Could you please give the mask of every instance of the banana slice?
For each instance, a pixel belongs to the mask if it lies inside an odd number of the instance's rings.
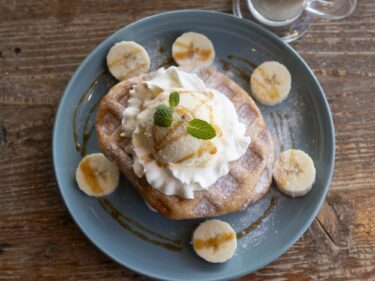
[[[140,45],[132,41],[123,41],[117,43],[112,47],[108,53],[107,58],[107,65],[112,75],[117,79],[121,81],[144,73],[148,72],[150,68],[150,59],[148,54],[144,48]]]
[[[273,176],[278,187],[282,192],[292,197],[298,197],[303,196],[308,193],[311,189],[315,181],[316,171],[312,160],[309,155],[304,152],[300,150],[295,150],[291,149],[283,152],[278,158],[274,165]]]
[[[215,51],[212,42],[204,35],[199,33],[191,32],[187,32],[178,37],[173,44],[172,49],[172,56],[178,65],[209,66],[211,65],[215,57]]]
[[[80,189],[85,193],[90,196],[97,197],[107,195],[113,192],[117,187],[119,183],[119,175],[120,177],[119,169],[112,163],[101,153],[95,153],[87,156],[82,159],[79,164],[76,171],[76,180]]]
[[[209,262],[214,263],[221,263],[226,261],[232,257],[237,247],[237,241],[236,234],[232,227],[227,223],[223,221],[214,219],[203,222],[200,224],[193,234],[192,242],[194,250],[200,257]]]
[[[251,76],[250,81],[251,91],[253,96],[258,102],[262,104],[271,106],[279,103],[283,101],[288,95],[290,91],[291,87],[291,76],[287,68],[283,65],[278,62],[274,61],[269,61],[263,63],[255,69]]]

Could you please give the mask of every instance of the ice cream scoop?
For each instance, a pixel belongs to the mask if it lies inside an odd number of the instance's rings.
[[[207,165],[210,159],[217,151],[215,140],[201,140],[190,135],[187,130],[188,125],[191,120],[196,119],[205,120],[215,126],[213,113],[213,103],[212,99],[213,95],[206,92],[192,91],[181,89],[169,89],[161,93],[149,106],[149,107],[138,116],[138,126],[142,127],[151,146],[153,154],[157,160],[163,163],[171,163],[178,164],[183,163],[193,165]],[[156,125],[153,121],[153,116],[155,113],[155,108],[160,104],[167,104],[169,96],[171,92],[179,93],[180,99],[179,105],[173,109],[173,122],[171,126],[167,127],[163,127]]]

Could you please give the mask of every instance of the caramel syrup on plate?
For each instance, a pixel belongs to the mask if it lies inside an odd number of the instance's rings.
[[[178,252],[182,252],[185,248],[181,245],[182,241],[169,238],[154,231],[137,222],[137,221],[123,214],[113,206],[109,200],[104,198],[98,200],[101,207],[108,213],[126,230],[139,238],[156,246],[161,247],[165,249]],[[258,219],[242,230],[236,233],[237,240],[242,238],[257,228],[271,213],[273,209],[277,203],[278,199],[277,197],[272,197],[268,207],[265,211]],[[232,239],[233,237],[222,236],[224,237],[216,237],[216,238],[201,242],[199,241],[195,241],[194,247],[199,248],[207,247],[218,242],[220,239],[220,242]],[[164,242],[150,238],[146,233],[150,235],[166,241],[168,242]],[[136,227],[141,230],[145,232],[143,233],[134,229],[132,226]],[[212,244],[205,245],[210,242]]]
[[[225,71],[231,71],[242,79],[247,82],[249,82],[251,73],[257,66],[256,64],[247,59],[231,54],[227,56],[227,59],[221,59],[220,62],[222,66]],[[245,64],[245,67],[239,66],[235,61]]]
[[[92,105],[84,119],[82,137],[82,142],[79,141],[79,134],[77,125],[79,121],[78,114],[82,107],[87,105],[95,93],[95,92],[99,86],[104,84],[106,89],[105,91],[109,90],[115,83],[114,78],[106,71],[101,71],[99,74],[89,86],[85,92],[84,92],[74,110],[72,120],[73,136],[75,144],[75,150],[81,152],[81,156],[85,156],[87,151],[87,144],[92,134],[95,129],[95,125],[92,119],[95,117],[95,113],[99,105],[100,99]]]
[[[84,156],[86,155],[87,149],[87,144],[95,128],[95,125],[93,124],[90,126],[89,124],[92,117],[94,113],[98,109],[100,102],[100,100],[98,101],[92,105],[84,122],[83,133],[83,137],[81,149],[81,155]]]
[[[227,59],[231,61],[235,60],[240,61],[246,64],[253,69],[255,69],[258,65],[254,63],[248,59],[243,58],[232,54],[231,54],[227,56]]]
[[[265,211],[258,219],[242,230],[238,232],[237,233],[237,239],[241,239],[242,238],[257,228],[264,220],[266,218],[270,215],[273,209],[277,203],[278,199],[277,197],[273,196],[270,200],[268,208]]]
[[[174,240],[158,233],[142,225],[133,219],[123,214],[114,207],[108,199],[103,198],[99,199],[99,203],[104,210],[108,213],[126,230],[139,238],[156,246],[164,248],[168,250],[180,252],[184,250],[184,247],[181,246],[181,240]],[[169,242],[163,242],[151,238],[145,234],[139,231],[135,230],[132,226],[134,226],[155,237],[168,241]]]

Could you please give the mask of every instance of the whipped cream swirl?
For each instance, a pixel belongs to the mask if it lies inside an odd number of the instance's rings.
[[[207,189],[221,177],[229,173],[229,162],[236,160],[245,153],[250,143],[250,137],[245,136],[246,128],[244,124],[240,123],[234,105],[225,95],[214,89],[206,88],[205,84],[198,76],[178,70],[175,66],[167,69],[159,69],[155,78],[149,81],[144,81],[134,86],[130,93],[127,107],[124,111],[122,123],[123,135],[132,139],[131,144],[125,149],[132,154],[134,159],[133,168],[138,177],[145,177],[150,185],[167,195],[177,195],[184,198],[194,199],[194,191]],[[154,125],[153,118],[156,107],[160,104],[168,104],[169,94],[175,91],[180,94],[180,102],[174,113],[172,126],[165,128]],[[193,137],[187,133],[187,123],[193,119],[202,119],[211,124],[216,130],[216,137],[210,140],[201,140]]]

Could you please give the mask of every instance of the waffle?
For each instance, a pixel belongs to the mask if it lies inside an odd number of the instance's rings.
[[[269,189],[272,178],[272,168],[274,160],[274,148],[271,136],[266,126],[260,111],[246,91],[226,76],[210,68],[179,68],[185,71],[197,74],[205,83],[207,87],[216,89],[226,95],[233,103],[238,113],[240,121],[247,126],[246,135],[251,136],[251,143],[246,153],[239,159],[230,163],[230,170],[228,174],[218,179],[218,181],[207,190],[194,192],[194,199],[186,199],[173,195],[166,195],[149,185],[144,176],[140,178],[134,173],[132,156],[125,151],[125,147],[131,142],[131,138],[125,138],[121,136],[122,129],[121,122],[124,110],[127,104],[128,94],[133,85],[142,81],[151,79],[155,76],[155,72],[150,73],[123,81],[114,86],[101,101],[96,121],[96,127],[99,144],[103,153],[118,166],[146,202],[161,214],[172,219],[186,219],[212,217],[242,210],[262,197]]]

